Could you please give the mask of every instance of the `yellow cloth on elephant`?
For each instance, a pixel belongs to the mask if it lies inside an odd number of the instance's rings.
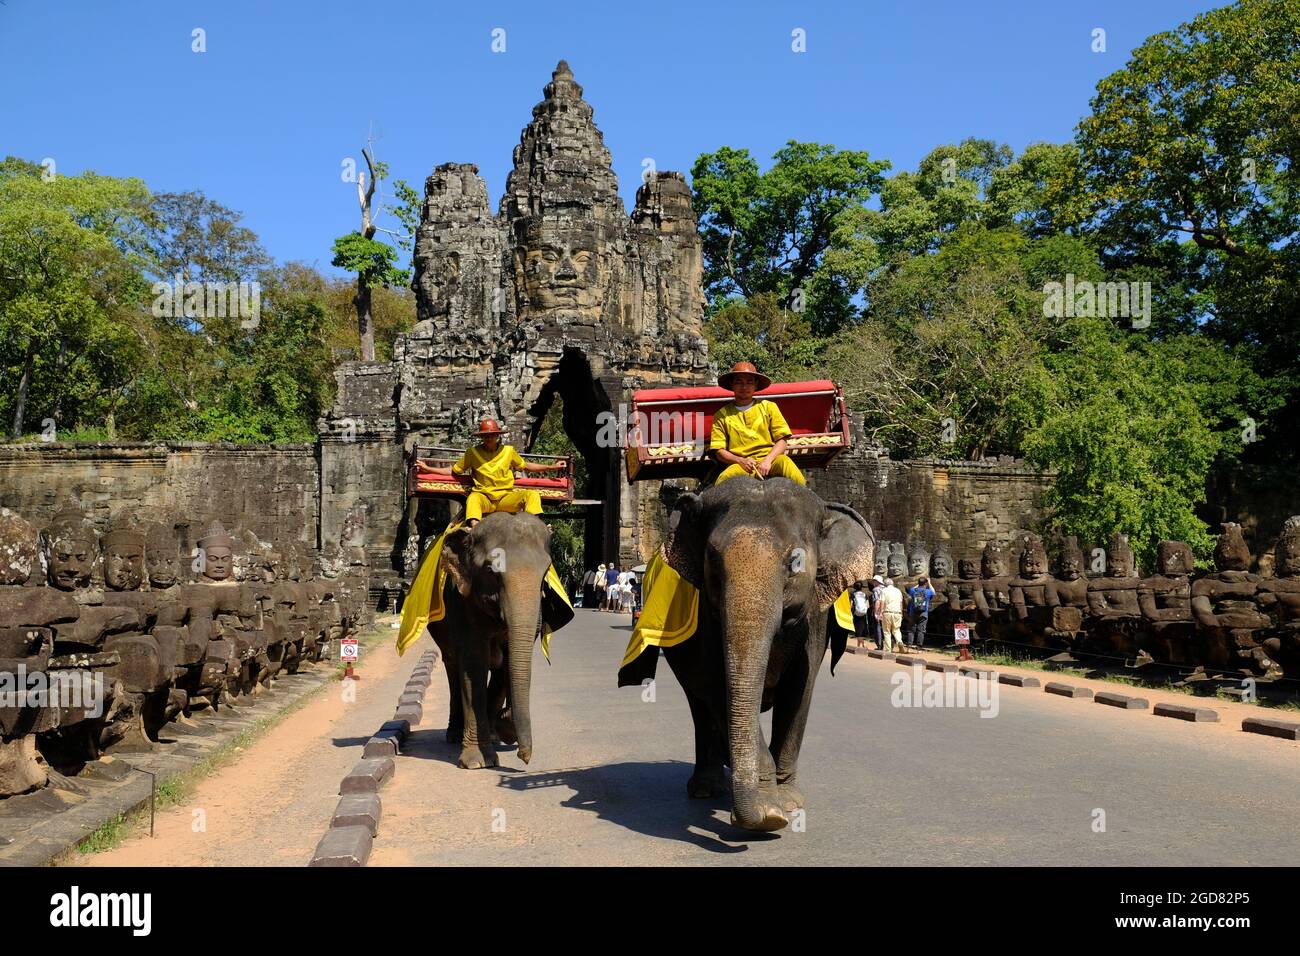
[[[698,620],[699,590],[685,580],[656,553],[648,565],[643,583],[646,599],[623,659],[621,667],[636,659],[648,646],[670,647],[682,642],[694,634]]]
[[[429,623],[441,621],[446,615],[443,594],[447,574],[440,561],[442,546],[448,533],[463,525],[463,521],[456,521],[449,525],[427,550],[404,602],[397,641],[397,651],[400,657],[421,636]],[[543,585],[569,607],[572,617],[572,604],[552,563],[544,576]],[[543,623],[541,643],[544,656],[549,660],[549,641],[551,629]]]
[[[833,605],[837,622],[840,627],[852,634],[855,630],[852,611],[850,590],[846,589],[836,600]]]
[[[565,623],[573,618],[573,608],[572,603],[553,564],[548,567],[542,585],[567,605],[568,613]],[[549,663],[549,641],[552,631],[550,624],[546,621],[544,615],[541,631],[541,645],[544,656]],[[563,626],[563,624],[557,624],[556,629]]]
[[[457,521],[449,525],[426,552],[404,601],[397,643],[397,650],[400,657],[422,634],[429,622],[442,620],[445,614],[442,597],[447,572],[441,566],[440,558],[443,541],[449,532],[460,526],[463,522]]]

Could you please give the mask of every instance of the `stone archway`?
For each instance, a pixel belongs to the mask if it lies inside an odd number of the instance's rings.
[[[585,356],[577,349],[566,349],[555,371],[545,381],[528,411],[532,424],[528,434],[528,448],[532,449],[543,421],[558,397],[563,408],[563,430],[583,464],[582,478],[575,489],[575,505],[566,511],[581,515],[584,525],[584,568],[618,557],[620,501],[616,484],[621,464],[620,449],[606,446],[600,425],[616,411],[601,382],[595,377]]]

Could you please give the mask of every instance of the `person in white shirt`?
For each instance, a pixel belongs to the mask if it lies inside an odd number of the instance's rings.
[[[892,578],[885,578],[885,585],[880,598],[881,614],[884,648],[885,652],[893,652],[895,644],[901,648],[903,644],[901,627],[903,610],[903,592],[895,586]]]
[[[630,570],[626,570],[619,574],[618,580],[620,603],[620,609],[624,611],[631,612],[632,608],[632,599],[633,595],[632,582],[635,575]]]

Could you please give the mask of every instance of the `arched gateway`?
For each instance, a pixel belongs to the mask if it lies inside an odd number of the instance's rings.
[[[620,449],[600,440],[602,412],[624,417],[636,389],[701,383],[711,379],[703,328],[702,253],[688,186],[679,172],[651,172],[639,190],[631,217],[625,210],[602,136],[567,64],[561,60],[521,136],[497,215],[491,213],[485,184],[473,164],[445,163],[428,176],[414,259],[419,323],[399,338],[392,363],[346,362],[336,373],[340,389],[334,409],[321,421],[322,540],[327,546],[339,539],[339,517],[359,501],[367,506],[367,545],[376,586],[395,588],[415,570],[421,539],[442,526],[447,504],[406,499],[405,474],[414,446],[462,444],[471,424],[488,415],[504,422],[521,451],[529,447],[556,395],[563,401],[565,430],[587,463],[588,484],[576,490],[586,512],[586,559],[641,563],[658,541],[641,541],[641,528],[657,525],[658,483],[626,484]]]

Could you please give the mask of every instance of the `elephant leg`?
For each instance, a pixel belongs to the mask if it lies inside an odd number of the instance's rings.
[[[805,641],[806,653],[793,655],[786,667],[777,686],[773,706],[773,737],[770,755],[775,761],[775,785],[782,810],[789,812],[804,807],[804,796],[796,781],[798,760],[810,708],[815,680],[824,650],[824,645],[812,639]]]
[[[508,714],[508,673],[504,661],[501,666],[494,668],[490,671],[488,702],[488,711],[491,727],[493,743],[515,744],[517,739],[513,722]]]
[[[446,733],[446,739],[448,743],[460,745],[462,741],[464,726],[464,711],[459,678],[459,671],[454,662],[451,658],[444,658],[446,676],[449,687],[449,712]]]
[[[489,669],[482,653],[468,652],[464,655],[460,678],[460,686],[464,723],[464,728],[459,766],[466,769],[476,769],[499,766],[491,741],[491,725],[487,707]]]
[[[704,700],[687,689],[686,694],[695,729],[696,765],[687,785],[688,795],[692,798],[705,798],[730,794],[730,786],[724,767],[727,746],[725,735],[711,708]]]

